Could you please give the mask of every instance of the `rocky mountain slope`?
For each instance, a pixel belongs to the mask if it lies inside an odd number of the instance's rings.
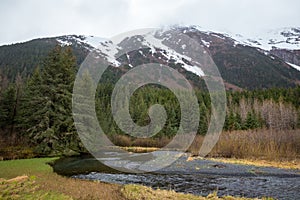
[[[55,45],[70,46],[73,50],[79,65],[90,51],[96,51],[105,59],[109,62],[111,66],[107,74],[110,78],[105,80],[117,79],[124,73],[131,68],[144,63],[154,62],[168,65],[181,72],[196,86],[203,87],[202,77],[206,76],[203,63],[199,63],[188,50],[191,46],[185,38],[192,38],[194,43],[201,46],[201,54],[207,54],[214,62],[218,68],[227,88],[236,90],[241,89],[252,89],[278,87],[293,87],[300,84],[300,28],[286,28],[247,38],[237,34],[213,31],[209,31],[197,26],[183,27],[174,26],[154,32],[145,34],[134,33],[128,37],[113,41],[107,39],[90,36],[82,36],[72,35],[49,38],[38,39],[23,43],[3,46],[0,47],[0,69],[9,79],[13,79],[17,72],[22,73],[30,74],[36,66],[41,65],[42,59]]]

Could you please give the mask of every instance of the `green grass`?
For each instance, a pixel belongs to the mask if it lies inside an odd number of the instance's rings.
[[[32,159],[25,159],[15,160],[1,161],[0,164],[0,178],[10,179],[11,178],[22,175],[33,175],[39,173],[52,172],[52,168],[48,165],[45,163],[51,162],[57,159],[58,158],[36,158]]]

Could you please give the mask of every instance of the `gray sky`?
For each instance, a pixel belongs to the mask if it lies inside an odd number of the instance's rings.
[[[0,21],[1,25],[0,34],[0,44],[6,44],[18,42],[40,37],[55,36],[69,34],[78,34],[93,35],[103,37],[110,37],[126,31],[129,31],[140,28],[150,28],[173,24],[190,25],[199,25],[206,28],[214,30],[228,30],[232,32],[246,35],[259,32],[266,29],[294,26],[300,27],[300,0],[1,0],[0,5]]]

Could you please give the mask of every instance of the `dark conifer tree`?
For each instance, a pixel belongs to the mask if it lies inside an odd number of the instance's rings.
[[[24,101],[22,114],[23,124],[27,127],[26,131],[34,144],[36,144],[36,152],[42,154],[66,154],[73,153],[78,150],[79,141],[76,133],[72,116],[72,91],[75,75],[76,64],[74,56],[69,48],[63,49],[58,45],[47,57],[44,62],[43,70],[41,73],[37,70],[29,81],[26,90]]]

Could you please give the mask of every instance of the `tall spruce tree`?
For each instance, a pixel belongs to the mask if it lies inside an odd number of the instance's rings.
[[[43,69],[41,73],[37,70],[29,81],[25,92],[21,120],[23,124],[27,127],[26,131],[32,141],[36,146],[36,152],[40,154],[52,154],[56,155],[61,154],[70,154],[79,151],[79,140],[75,130],[72,114],[72,92],[75,75],[76,65],[74,56],[73,56],[70,48],[63,49],[58,45],[48,56],[45,60],[43,65]]]

